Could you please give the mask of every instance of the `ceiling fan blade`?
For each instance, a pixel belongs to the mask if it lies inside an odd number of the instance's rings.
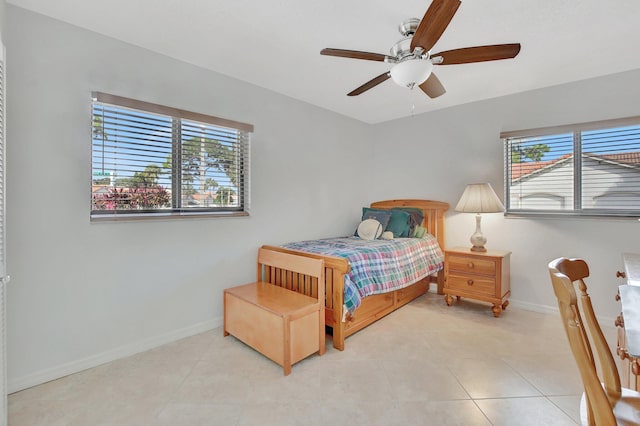
[[[433,0],[417,28],[410,45],[411,51],[418,46],[422,48],[426,51],[430,50],[440,38],[452,19],[461,3],[459,0]]]
[[[341,57],[359,59],[377,61],[384,61],[387,56],[382,54],[350,50],[338,49],[326,48],[321,50],[320,54],[323,55]]]
[[[347,94],[347,96],[356,96],[376,86],[390,78],[390,72],[386,72],[369,81]]]
[[[426,81],[419,85],[420,89],[428,96],[431,98],[435,98],[443,95],[446,91],[440,81],[435,75],[436,74],[431,73],[431,74]]]
[[[483,46],[456,49],[433,54],[432,57],[442,56],[443,60],[439,65],[461,64],[514,58],[520,52],[521,46],[518,42],[511,44],[507,44]]]

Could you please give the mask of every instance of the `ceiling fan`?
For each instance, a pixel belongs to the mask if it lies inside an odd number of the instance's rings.
[[[438,78],[432,72],[434,65],[447,65],[489,61],[513,58],[519,53],[521,47],[519,43],[480,46],[455,49],[432,54],[431,50],[442,35],[452,19],[461,3],[461,0],[433,0],[421,21],[415,17],[400,24],[399,31],[404,37],[390,49],[390,55],[350,50],[326,48],[319,52],[323,55],[385,62],[395,64],[392,69],[374,78],[347,94],[349,96],[356,96],[380,84],[390,78],[398,84],[412,89],[417,85],[429,98],[435,98],[443,95],[446,91]]]

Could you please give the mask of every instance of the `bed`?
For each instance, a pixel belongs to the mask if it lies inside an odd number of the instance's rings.
[[[436,284],[438,293],[443,294],[444,273],[441,267],[422,279],[385,293],[373,294],[361,299],[354,310],[345,307],[345,284],[351,269],[349,261],[344,257],[316,253],[289,248],[269,245],[262,247],[272,250],[295,254],[300,256],[324,259],[325,265],[325,323],[331,332],[334,347],[339,350],[344,350],[345,338],[369,325],[427,292],[432,282]],[[400,207],[418,208],[425,214],[422,225],[432,237],[443,252],[445,245],[445,227],[444,214],[449,208],[448,203],[429,200],[406,199],[373,202],[370,206],[374,209],[390,209]],[[312,287],[296,282],[296,277],[283,270],[270,270],[265,279],[302,293],[308,292]],[[299,247],[294,242],[293,247]]]

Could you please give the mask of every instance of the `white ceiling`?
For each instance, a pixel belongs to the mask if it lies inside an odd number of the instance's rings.
[[[515,59],[463,65],[437,66],[434,71],[448,92],[437,99],[430,99],[420,91],[399,87],[389,80],[359,96],[348,98],[345,94],[391,67],[387,63],[323,56],[318,53],[325,47],[358,50],[387,54],[392,45],[402,37],[397,30],[398,24],[410,17],[421,18],[430,4],[430,0],[82,0],[6,0],[12,4],[269,89],[368,123],[375,123],[479,100],[640,68],[640,0],[464,0],[444,34],[434,47],[433,52],[471,46],[520,42],[523,49]]]

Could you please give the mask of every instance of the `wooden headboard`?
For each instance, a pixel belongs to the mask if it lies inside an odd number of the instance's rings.
[[[427,232],[435,236],[441,248],[444,250],[445,246],[445,223],[444,214],[450,207],[448,203],[439,201],[415,199],[398,199],[392,200],[379,201],[371,203],[371,208],[384,209],[390,209],[394,207],[410,207],[422,209],[424,213],[424,221],[422,226],[426,227]]]

